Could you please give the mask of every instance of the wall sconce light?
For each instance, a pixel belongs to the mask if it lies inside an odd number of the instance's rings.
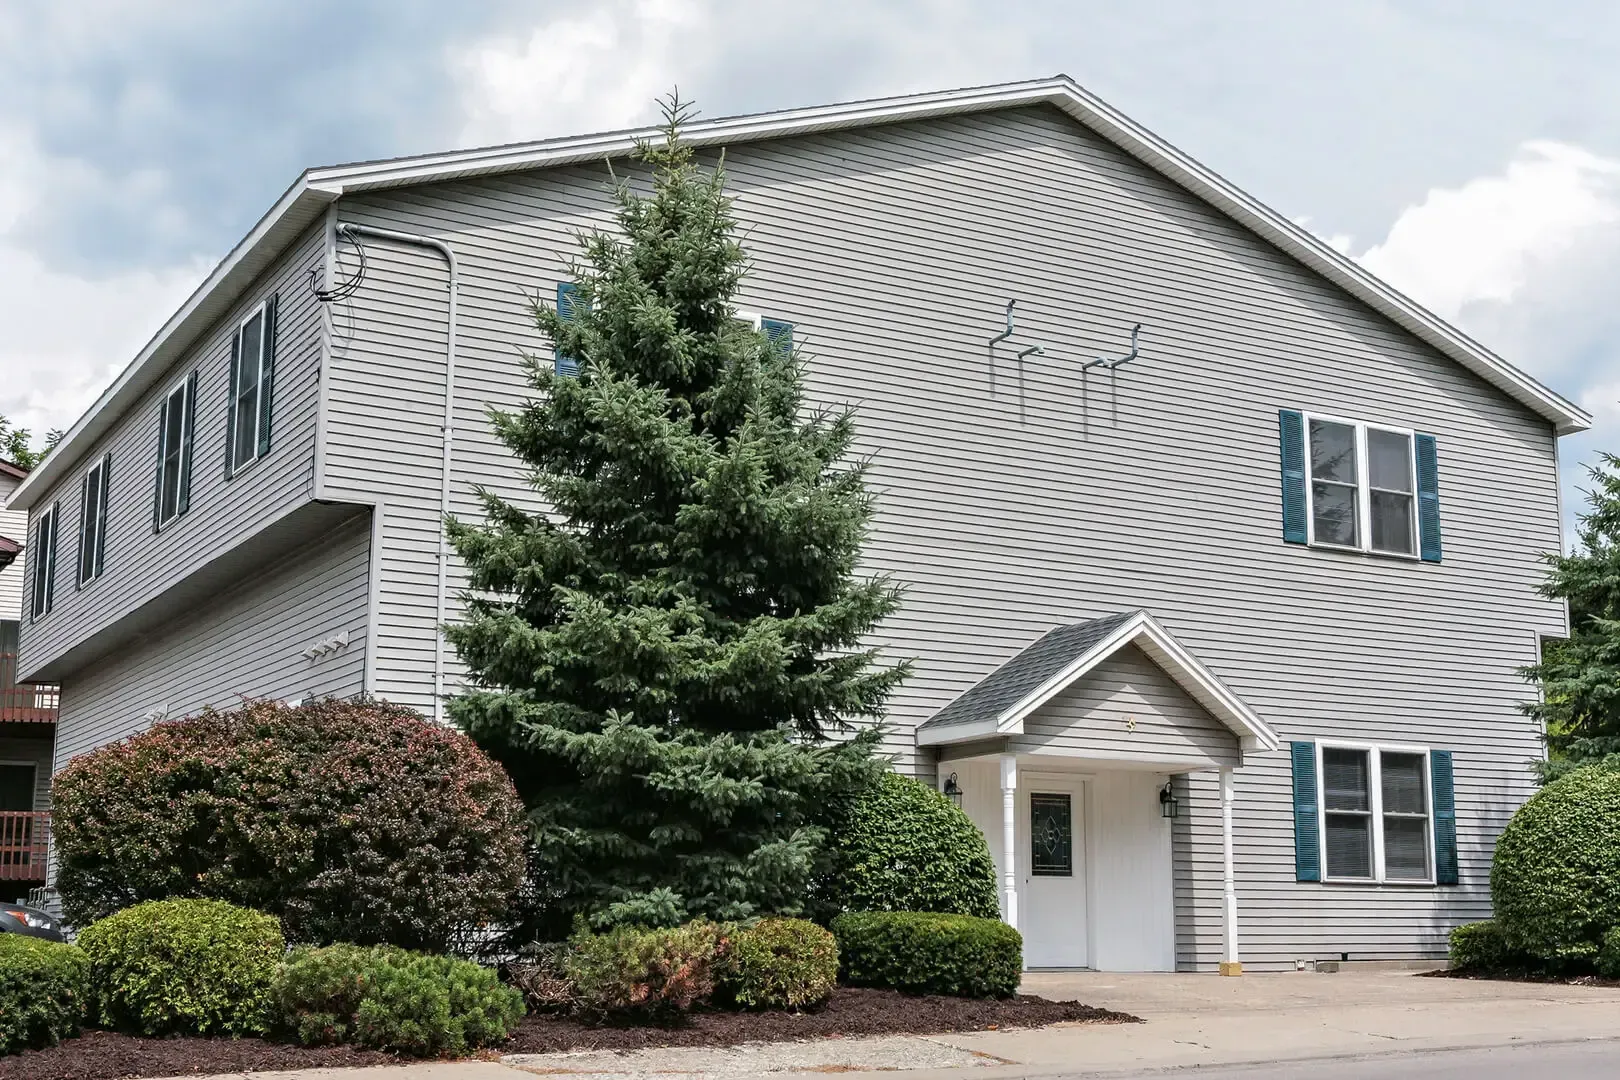
[[[1161,807],[1161,817],[1168,819],[1172,819],[1178,816],[1179,801],[1174,793],[1172,782],[1167,782],[1159,792],[1159,800]]]
[[[956,808],[961,808],[963,799],[963,792],[959,785],[957,773],[953,772],[944,780],[941,790]]]

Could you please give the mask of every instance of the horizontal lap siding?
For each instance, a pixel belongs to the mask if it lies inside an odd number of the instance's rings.
[[[23,609],[23,592],[24,558],[20,555],[7,567],[0,571],[0,620],[19,620]],[[5,503],[18,484],[14,478],[0,474],[0,536],[26,545],[28,537],[28,514],[24,511],[4,509]]]
[[[853,404],[878,510],[864,564],[905,586],[904,605],[872,639],[891,659],[913,658],[914,675],[891,701],[889,746],[903,768],[933,772],[909,735],[914,726],[1056,624],[1145,607],[1286,740],[1332,736],[1419,743],[1455,750],[1462,887],[1427,890],[1295,884],[1287,756],[1252,753],[1238,778],[1237,834],[1247,962],[1268,968],[1319,955],[1435,956],[1450,925],[1486,912],[1488,857],[1496,831],[1531,788],[1525,763],[1540,752],[1535,726],[1515,708],[1529,693],[1515,671],[1534,657],[1534,632],[1560,632],[1562,612],[1536,596],[1541,554],[1559,546],[1554,437],[1548,423],[1053,110],[1031,108],[730,147],[725,162],[754,267],[738,305],[793,322],[815,402]],[[473,483],[532,501],[509,456],[491,438],[483,408],[522,400],[520,349],[550,357],[522,305],[525,292],[550,297],[576,251],[571,230],[607,220],[606,168],[580,167],[367,196],[339,204],[344,218],[451,240],[464,268],[454,482],[456,511],[477,515]],[[362,330],[348,345],[354,377],[334,387],[332,468],[356,492],[376,490],[393,499],[384,592],[393,686],[420,699],[431,665],[443,321],[443,266],[423,251],[381,256],[373,245],[373,275],[341,314]],[[1428,431],[1439,437],[1444,563],[1436,565],[1310,550],[1281,543],[1277,409],[1310,409]],[[1193,777],[1175,851],[1182,963],[1207,967],[1219,959],[1220,845],[1212,777]],[[1081,370],[1089,358],[1123,353],[1132,323],[1144,323],[1141,358],[1112,375]],[[1018,298],[1016,337],[990,351],[1007,299]],[[418,443],[376,451],[397,417]],[[1037,343],[1046,352],[1014,364],[1015,351]]]
[[[61,507],[55,605],[49,615],[32,624],[25,620],[22,638],[23,669],[37,669],[161,594],[177,582],[310,498],[319,373],[318,305],[310,293],[308,273],[322,260],[321,233],[315,229],[300,239],[239,302],[228,317],[206,334],[85,456],[59,485],[36,503],[34,513],[58,499]],[[270,452],[227,481],[224,475],[231,339],[240,320],[272,294],[280,294]],[[160,408],[165,395],[195,369],[198,379],[189,512],[153,533],[153,514]],[[81,485],[84,472],[109,451],[113,456],[103,575],[81,590],[75,588]]]
[[[1239,757],[1237,737],[1197,703],[1139,649],[1129,645],[1086,674],[1081,680],[1030,715],[1024,722],[1024,734],[1010,741],[1014,753],[1053,752],[1184,763],[1197,760],[1215,765],[1237,765]]]
[[[310,545],[224,596],[108,658],[63,686],[55,761],[58,769],[74,756],[147,728],[154,710],[175,717],[193,714],[206,707],[229,708],[248,698],[348,697],[360,693],[367,640],[366,619],[370,526],[364,518],[311,541]],[[350,636],[346,647],[313,660],[302,654],[308,646],[345,632]]]

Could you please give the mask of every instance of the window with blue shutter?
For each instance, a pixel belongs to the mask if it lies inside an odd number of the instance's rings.
[[[763,317],[760,321],[760,328],[769,341],[780,355],[787,356],[792,354],[794,345],[793,324],[788,322]]]
[[[1321,869],[1316,748],[1314,742],[1292,742],[1291,747],[1293,778],[1294,816],[1296,852],[1296,880],[1302,882],[1316,882],[1322,879]]]
[[[1441,885],[1458,885],[1459,875],[1454,788],[1454,765],[1452,751],[1431,750],[1430,763],[1434,828],[1436,882]]]
[[[1284,541],[1289,543],[1304,544],[1308,542],[1304,431],[1303,414],[1294,410],[1279,410],[1279,427],[1282,485],[1282,520]]]
[[[565,322],[572,322],[577,317],[578,293],[578,285],[572,282],[558,282],[556,289],[556,307],[559,317]],[[565,356],[558,347],[554,352],[554,370],[556,375],[573,377],[579,374],[579,364],[577,358]]]
[[[1417,434],[1415,438],[1416,473],[1418,499],[1418,520],[1420,556],[1423,561],[1438,562],[1442,561],[1442,550],[1439,506],[1437,441],[1433,435]]]

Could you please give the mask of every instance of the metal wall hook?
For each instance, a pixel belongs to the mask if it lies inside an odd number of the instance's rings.
[[[988,345],[992,348],[997,344],[1012,336],[1014,332],[1014,320],[1013,315],[1016,299],[1007,301],[1005,312],[1005,330],[989,340]]]
[[[1082,370],[1087,371],[1094,367],[1102,366],[1107,368],[1111,371],[1137,358],[1139,354],[1139,333],[1143,325],[1139,323],[1132,327],[1130,338],[1130,349],[1125,355],[1112,359],[1105,357],[1094,359],[1083,366]]]
[[[1044,346],[1032,345],[1022,350],[1016,355],[1015,360],[1022,362],[1027,356],[1034,355],[1044,355]]]

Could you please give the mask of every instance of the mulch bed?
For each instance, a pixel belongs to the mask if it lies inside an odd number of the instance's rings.
[[[1620,988],[1620,980],[1589,974],[1561,976],[1542,973],[1484,973],[1444,969],[1420,973],[1420,977],[1550,984],[1606,988]]]
[[[515,1035],[494,1053],[538,1053],[580,1049],[628,1050],[667,1046],[731,1046],[746,1042],[901,1034],[929,1034],[1042,1026],[1060,1022],[1133,1023],[1140,1018],[1071,1001],[1059,1003],[1030,995],[995,1001],[939,997],[911,997],[892,991],[839,988],[825,1007],[811,1013],[701,1011],[693,1014],[683,1023],[671,1026],[589,1025],[576,1020],[538,1014],[525,1017]],[[0,1080],[98,1080],[395,1064],[403,1060],[391,1054],[344,1047],[309,1048],[254,1039],[146,1038],[90,1030],[81,1037],[52,1048],[0,1058]]]

